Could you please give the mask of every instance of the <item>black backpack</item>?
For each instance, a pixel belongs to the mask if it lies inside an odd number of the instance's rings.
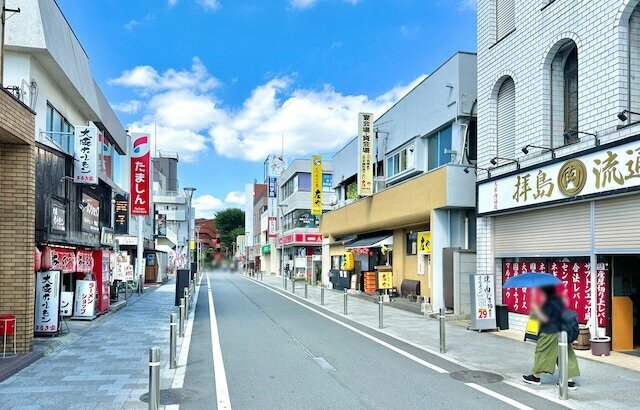
[[[566,309],[562,312],[560,324],[560,331],[567,331],[567,339],[568,343],[572,343],[577,340],[579,333],[579,327],[577,313],[573,310]]]

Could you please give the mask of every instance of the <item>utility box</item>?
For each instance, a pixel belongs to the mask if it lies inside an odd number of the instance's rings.
[[[180,306],[180,300],[184,295],[184,289],[189,287],[190,279],[190,269],[178,269],[176,277],[175,298],[175,306]]]

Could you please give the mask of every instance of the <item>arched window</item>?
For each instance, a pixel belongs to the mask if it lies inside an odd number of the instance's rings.
[[[551,62],[550,70],[551,90],[550,97],[551,115],[551,140],[554,147],[571,144],[579,141],[579,92],[578,69],[578,52],[576,44],[571,40],[565,40],[554,47],[555,53]]]
[[[628,102],[626,109],[636,112],[640,112],[640,5],[637,5],[631,14],[629,21],[629,34],[628,39],[629,43],[628,78],[629,87]],[[636,121],[640,120],[637,115],[629,114],[629,121]]]
[[[564,67],[564,115],[565,131],[568,132],[568,138],[565,136],[565,145],[577,142],[578,138],[578,65],[577,48],[573,47],[569,52]]]
[[[507,77],[501,85],[497,95],[497,156],[505,158],[513,158],[515,154],[515,83],[511,77]]]
[[[510,33],[515,29],[515,0],[496,0],[496,41],[498,41]]]

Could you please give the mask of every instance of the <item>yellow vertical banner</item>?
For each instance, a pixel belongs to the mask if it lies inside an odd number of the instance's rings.
[[[323,177],[322,172],[322,156],[312,156],[312,173],[311,178],[312,182],[311,191],[312,195],[311,214],[314,215],[322,215],[322,181]]]
[[[431,231],[426,231],[424,232],[419,232],[417,239],[417,254],[422,255],[431,255]]]
[[[369,196],[373,195],[373,146],[372,142],[373,120],[373,113],[359,113],[359,157],[358,161],[359,167],[357,176],[358,180],[357,191],[359,196]]]

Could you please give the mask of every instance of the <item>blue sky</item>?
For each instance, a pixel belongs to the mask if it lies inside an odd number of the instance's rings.
[[[245,183],[263,179],[262,163],[267,154],[280,151],[283,138],[286,156],[291,159],[320,153],[328,157],[356,134],[358,111],[369,111],[380,114],[422,78],[458,50],[472,51],[476,49],[475,0],[142,0],[132,1],[104,0],[57,0],[89,56],[95,77],[125,126],[131,130],[157,131],[157,148],[180,152],[180,184],[197,186],[195,206],[201,216],[211,216],[215,210],[240,204]]]

